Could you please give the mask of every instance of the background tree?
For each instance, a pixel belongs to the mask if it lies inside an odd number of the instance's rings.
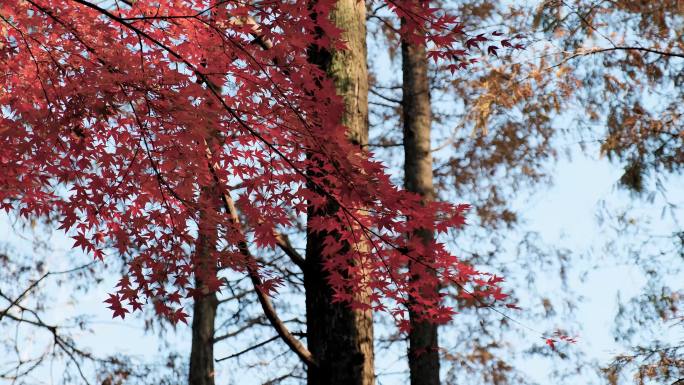
[[[433,170],[430,135],[431,127],[431,115],[430,90],[428,76],[428,59],[426,47],[421,36],[413,38],[404,36],[401,41],[402,85],[402,96],[401,103],[403,126],[404,172],[404,185],[407,190],[416,193],[425,201],[434,201],[434,191],[432,178]],[[410,311],[410,320],[408,358],[411,385],[440,385],[440,364],[438,336],[438,324],[424,319],[422,313]],[[429,245],[435,235],[425,229],[420,229],[409,235],[417,245],[417,250]],[[421,265],[409,262],[409,268],[414,280],[421,281],[421,276],[427,274],[434,276],[434,272],[423,269]],[[425,286],[421,290],[437,297],[440,288]],[[407,2],[406,7],[421,7],[418,2]],[[402,28],[406,28],[410,20],[402,19]]]

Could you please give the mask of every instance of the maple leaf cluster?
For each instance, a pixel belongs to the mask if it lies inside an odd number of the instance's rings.
[[[334,5],[332,0],[246,3],[221,1],[159,0],[105,8],[84,0],[25,0],[0,3],[0,110],[0,207],[28,216],[46,216],[59,219],[60,228],[73,234],[74,245],[100,259],[113,252],[128,257],[128,273],[106,301],[116,317],[141,308],[144,302],[151,302],[158,313],[174,322],[185,321],[180,299],[199,294],[191,277],[200,278],[206,290],[220,290],[222,283],[217,274],[222,268],[243,272],[260,269],[243,247],[247,239],[254,251],[276,248],[278,232],[295,227],[292,219],[334,201],[335,213],[310,221],[311,230],[329,234],[324,241],[325,266],[339,301],[353,301],[352,292],[369,289],[374,309],[391,311],[401,321],[407,303],[438,323],[449,319],[454,311],[444,304],[443,296],[427,296],[428,288],[455,284],[477,288],[472,294],[484,300],[502,300],[505,296],[497,286],[499,280],[460,262],[439,243],[409,242],[407,235],[421,229],[439,233],[462,226],[467,206],[437,202],[424,205],[418,196],[393,186],[382,163],[347,140],[345,127],[340,124],[343,105],[329,77],[307,57],[312,46],[344,49],[339,30],[324,17]],[[425,21],[406,25],[404,34],[424,27],[438,57],[464,56],[467,49],[486,38],[478,37],[458,53],[452,48],[463,31],[452,27],[456,20],[425,7],[409,11],[391,2],[399,17]],[[416,282],[405,268],[411,261],[420,270],[435,272]],[[240,224],[225,207],[227,199],[233,199],[240,213]],[[200,261],[198,244],[210,245]],[[259,21],[259,26],[239,21],[247,16]],[[254,43],[257,38],[269,42],[268,50]],[[263,288],[276,287],[276,281],[265,280]],[[345,247],[362,242],[365,247]]]
[[[474,63],[478,62],[478,58],[472,56],[473,50],[482,47],[486,47],[486,53],[498,57],[498,50],[504,48],[517,49],[523,49],[523,45],[517,41],[524,36],[518,35],[510,37],[496,30],[489,35],[482,33],[474,36],[466,34],[465,27],[456,16],[449,13],[439,7],[430,6],[430,1],[420,0],[411,0],[395,1],[387,0],[388,6],[402,22],[399,32],[410,42],[416,44],[424,44],[429,48],[427,55],[436,62],[443,61],[449,63],[445,66],[452,74],[459,70],[464,70]]]

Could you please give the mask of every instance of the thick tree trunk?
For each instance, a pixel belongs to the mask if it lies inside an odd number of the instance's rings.
[[[324,234],[307,233],[305,278],[308,346],[318,365],[308,369],[308,385],[374,385],[373,323],[371,311],[351,310],[348,304],[332,302],[333,292],[327,282],[321,253]],[[331,20],[346,31],[343,36],[349,50],[330,52],[314,48],[311,53],[311,60],[322,67],[334,79],[338,94],[343,97],[346,109],[342,124],[348,127],[348,138],[362,151],[368,140],[368,110],[367,103],[368,81],[366,57],[365,3],[355,0],[339,0],[335,9],[330,16]],[[326,209],[315,211],[309,209],[309,218],[334,213],[338,209],[332,202]]]
[[[403,97],[402,102],[403,108],[405,164],[405,186],[407,190],[420,194],[425,203],[434,199],[432,160],[430,148],[431,113],[428,73],[428,62],[424,45],[402,41]],[[438,325],[419,320],[419,315],[410,310],[409,350],[408,354],[411,385],[440,385],[440,367],[438,345]],[[433,234],[427,230],[420,230],[411,235],[428,244],[433,238]],[[420,279],[414,274],[413,279]]]
[[[305,275],[307,318],[307,337],[309,349],[318,366],[309,366],[307,385],[371,385],[375,383],[373,365],[373,329],[371,311],[352,310],[347,303],[332,303],[333,292],[326,280],[326,274],[323,270],[319,247],[321,239],[320,235],[310,235],[307,248],[307,267]]]

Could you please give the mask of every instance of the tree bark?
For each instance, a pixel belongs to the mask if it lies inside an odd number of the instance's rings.
[[[193,312],[191,351],[189,369],[189,385],[215,385],[214,358],[214,343],[215,321],[218,304],[218,300],[215,292],[206,290],[202,278],[216,274],[216,269],[210,258],[210,254],[215,244],[215,229],[204,228],[204,214],[200,214],[199,223],[200,227],[195,252],[195,287],[199,292],[194,299]],[[213,189],[206,188],[202,191],[205,201],[215,200]]]
[[[327,281],[327,272],[323,269],[322,240],[327,234],[307,232],[307,240],[304,283],[306,291],[307,325],[307,335],[308,347],[318,365],[308,367],[308,385],[371,385],[375,384],[374,371],[373,332],[372,311],[352,310],[346,303],[333,303],[333,291]],[[348,128],[347,135],[349,140],[358,146],[358,151],[363,151],[368,139],[368,79],[366,57],[365,3],[357,0],[339,0],[330,17],[335,24],[345,30],[343,37],[349,49],[342,51],[328,51],[313,46],[309,59],[320,66],[334,79],[338,93],[345,101],[345,112],[342,123]],[[309,209],[309,218],[335,213],[339,208],[331,202],[326,208],[316,211]],[[358,293],[361,300],[367,299],[367,293]]]
[[[403,91],[402,103],[403,109],[403,125],[405,160],[404,168],[406,189],[419,194],[425,202],[433,201],[434,197],[432,158],[430,149],[431,109],[428,75],[428,61],[424,44],[411,43],[402,38],[401,49],[402,53]],[[410,324],[408,355],[411,385],[440,385],[440,367],[438,345],[438,328],[436,324],[420,320],[420,314],[409,310]],[[430,230],[421,229],[410,235],[427,244],[433,240],[433,234]],[[415,274],[411,279],[420,280],[419,276]],[[414,270],[410,264],[409,269]],[[425,293],[429,295],[437,293]]]
[[[214,385],[214,356],[213,348],[214,326],[218,301],[215,293],[210,293],[202,296],[195,299],[193,308],[192,339],[189,373],[189,385]]]

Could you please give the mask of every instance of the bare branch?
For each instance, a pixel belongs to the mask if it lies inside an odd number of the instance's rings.
[[[595,48],[581,51],[571,54],[556,64],[547,69],[551,69],[559,66],[573,59],[580,57],[594,55],[614,51],[637,51],[655,54],[667,57],[671,57],[684,58],[684,53],[680,53],[636,46],[614,46],[616,47],[599,48]]]
[[[10,303],[8,307],[0,313],[0,319],[1,321],[5,315],[15,306],[31,291],[41,282],[46,278],[51,275],[56,275],[67,274],[75,272],[86,268],[94,264],[94,261],[87,264],[71,269],[62,271],[52,272],[47,272],[38,279],[32,283],[17,297],[13,300],[10,300]],[[9,300],[9,298],[0,291],[0,295]]]
[[[261,342],[255,345],[241,351],[225,357],[218,359],[214,361],[219,362],[226,360],[237,357],[251,351],[263,346],[278,339],[280,337],[277,335],[267,340]]]
[[[219,342],[225,339],[231,338],[236,336],[248,329],[256,325],[261,325],[265,321],[261,315],[259,317],[249,320],[246,324],[234,331],[222,335],[214,338],[213,341],[215,343]]]
[[[276,231],[275,236],[277,244],[285,254],[289,256],[293,263],[294,263],[303,270],[305,263],[305,259],[291,244],[287,235],[277,232]]]

